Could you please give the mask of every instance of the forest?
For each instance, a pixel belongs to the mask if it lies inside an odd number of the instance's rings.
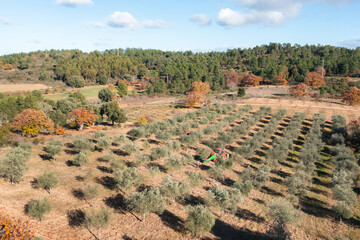
[[[147,93],[170,94],[185,93],[191,88],[191,84],[196,81],[209,82],[212,91],[230,88],[234,88],[239,82],[240,76],[245,73],[250,73],[262,78],[261,84],[276,84],[276,78],[285,68],[287,81],[294,84],[304,82],[306,75],[324,65],[326,76],[333,77],[358,77],[360,73],[360,49],[349,49],[341,47],[314,45],[308,45],[302,46],[298,45],[271,43],[247,49],[230,49],[225,52],[219,52],[195,53],[190,51],[178,52],[156,50],[130,49],[113,49],[102,52],[96,51],[88,53],[77,50],[52,50],[6,55],[0,57],[0,75],[11,82],[22,80],[27,81],[47,82],[52,81],[61,81],[69,85],[73,84],[72,78],[76,76],[84,80],[79,86],[86,84],[105,84],[119,80],[135,81],[140,84],[143,89],[147,89]],[[20,70],[13,73],[6,73],[14,69]],[[19,71],[24,73],[22,76]]]

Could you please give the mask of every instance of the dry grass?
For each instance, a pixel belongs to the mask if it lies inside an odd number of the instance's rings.
[[[239,174],[248,165],[258,166],[258,163],[246,160],[241,164],[235,164],[231,170],[225,170],[224,174],[225,182],[219,182],[210,177],[206,168],[198,168],[193,163],[185,166],[178,171],[167,172],[175,179],[181,181],[186,180],[188,171],[194,171],[202,174],[206,179],[201,186],[193,189],[191,194],[184,203],[180,201],[173,204],[169,203],[164,215],[149,214],[145,222],[140,222],[128,211],[124,210],[120,200],[124,194],[111,189],[100,179],[111,179],[112,174],[103,171],[110,167],[109,163],[97,161],[99,157],[108,152],[116,150],[121,146],[113,146],[108,150],[101,152],[92,152],[89,156],[89,163],[82,167],[68,166],[68,161],[73,159],[74,155],[69,152],[63,152],[55,164],[44,160],[39,156],[44,154],[42,144],[34,147],[32,157],[29,163],[30,169],[26,174],[23,181],[15,186],[0,178],[0,192],[5,194],[0,194],[0,207],[4,207],[14,216],[30,220],[38,233],[46,239],[92,239],[92,235],[85,229],[76,226],[75,222],[69,221],[69,217],[82,212],[90,207],[86,202],[74,196],[73,191],[83,187],[89,182],[96,183],[101,183],[101,196],[91,202],[96,207],[108,204],[115,212],[114,221],[109,228],[103,231],[103,238],[108,239],[119,239],[123,238],[140,239],[198,239],[183,230],[183,224],[186,217],[186,205],[199,203],[206,199],[207,189],[216,183],[228,185],[232,182],[239,180]],[[211,233],[207,233],[204,237],[210,239],[256,239],[264,237],[270,223],[266,213],[266,205],[269,200],[281,196],[288,197],[287,189],[282,182],[285,178],[273,172],[269,175],[272,180],[267,183],[267,189],[253,190],[249,197],[245,197],[244,203],[238,206],[238,212],[234,215],[226,213],[217,222]],[[349,222],[340,223],[331,216],[323,216],[321,211],[317,212],[308,207],[303,209],[305,217],[304,221],[298,226],[290,227],[293,239],[355,239],[360,234],[359,225],[352,226]],[[176,109],[170,105],[154,105],[126,106],[129,121],[120,128],[107,127],[104,131],[110,136],[117,134],[125,134],[137,120],[141,116],[150,116],[153,120],[157,121],[190,111],[189,109]],[[54,207],[50,214],[46,216],[44,221],[40,222],[24,215],[24,205],[32,199],[39,198],[47,195],[51,200]],[[287,117],[291,116],[294,112],[304,110],[310,116],[317,108],[302,102],[280,102],[259,99],[255,100],[248,99],[238,105],[253,103],[255,112],[262,105],[273,106],[273,113],[279,108],[287,108],[287,104],[293,104],[289,109]],[[60,187],[53,189],[50,196],[46,191],[33,188],[31,182],[46,169],[60,173]],[[313,188],[329,194],[328,196],[315,192],[310,192],[308,197],[324,202],[323,209],[330,209],[333,203],[330,197],[331,189],[322,185],[313,184]],[[162,177],[167,173],[163,172],[153,177],[150,173],[147,166],[142,166],[137,168],[143,177],[143,186],[160,186]],[[279,166],[281,171],[288,174],[293,174],[292,166],[296,164],[291,161],[287,161],[288,166]],[[130,156],[117,156],[119,160],[130,163],[136,159],[134,154]],[[245,138],[258,131],[259,126],[253,126],[246,136],[238,136]],[[325,171],[331,174],[332,164],[324,158],[323,163],[328,167]],[[93,178],[89,180],[80,180],[88,172],[93,172]],[[151,162],[162,167],[165,163],[164,158]],[[318,176],[321,181],[325,182],[332,181],[330,176]],[[195,154],[195,149],[188,148],[179,152]],[[86,136],[90,138],[94,129],[86,131]],[[71,143],[71,137],[66,137],[62,139],[66,143]],[[0,149],[0,156],[6,153],[8,149]],[[141,150],[149,155],[151,149]],[[151,148],[157,147],[157,143],[151,143]],[[143,139],[136,141],[141,147]],[[219,214],[218,209],[213,209],[214,214]],[[332,112],[331,108],[329,113],[325,113],[328,118]],[[232,146],[236,147],[240,144],[233,142]],[[261,161],[265,161],[263,157],[257,156]],[[72,135],[79,133],[71,130]],[[63,150],[71,150],[68,146]],[[215,136],[208,136],[205,140]],[[268,141],[265,145],[270,146]]]

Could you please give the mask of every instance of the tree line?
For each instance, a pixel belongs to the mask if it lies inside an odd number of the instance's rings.
[[[140,83],[142,88],[148,92],[161,94],[166,93],[184,93],[191,89],[191,84],[197,81],[208,82],[212,90],[220,90],[226,88],[232,88],[245,80],[240,78],[251,78],[255,81],[263,80],[262,84],[283,84],[287,81],[294,83],[304,82],[309,72],[313,72],[324,63],[324,73],[328,76],[359,76],[360,64],[360,49],[350,49],[332,46],[310,45],[305,46],[286,44],[271,43],[252,48],[242,49],[230,49],[225,52],[210,52],[204,53],[187,51],[183,52],[164,51],[149,49],[113,49],[102,52],[96,51],[88,53],[77,50],[54,50],[6,55],[0,57],[0,69],[15,68],[26,70],[35,61],[41,60],[46,67],[53,70],[53,79],[62,81],[70,85],[74,82],[74,77],[80,77],[85,82],[92,84],[105,84],[110,81],[125,80]]]

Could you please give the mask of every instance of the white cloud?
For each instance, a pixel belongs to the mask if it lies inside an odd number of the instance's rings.
[[[146,20],[142,22],[142,26],[148,28],[165,28],[169,27],[169,23],[168,25],[165,21],[161,20]]]
[[[56,2],[57,4],[69,7],[83,6],[86,5],[92,5],[95,3],[91,0],[56,0]]]
[[[88,22],[88,26],[89,25],[99,28],[102,28],[106,26],[106,23],[102,22]]]
[[[296,18],[305,4],[317,2],[321,2],[329,4],[345,4],[355,0],[229,0],[236,3],[241,9],[241,11],[236,11],[228,8],[224,9],[221,9],[217,17],[217,21],[220,25],[230,27],[239,26],[254,25],[277,26],[282,25],[290,19]]]
[[[132,16],[129,12],[125,12],[115,11],[110,17],[109,22],[108,20],[108,25],[114,28],[126,28],[135,29],[144,27],[145,28],[164,28],[169,27],[169,23],[168,25],[165,21],[159,19],[155,20],[147,20],[139,21]]]
[[[338,44],[338,45],[343,47],[350,48],[354,49],[360,47],[360,39],[354,39],[350,40],[346,40],[339,43]]]
[[[198,25],[203,26],[209,26],[211,24],[211,20],[207,15],[203,14],[195,14],[190,17],[190,21],[191,21]]]
[[[4,17],[0,17],[0,24],[7,25],[11,25],[12,23],[10,19]]]

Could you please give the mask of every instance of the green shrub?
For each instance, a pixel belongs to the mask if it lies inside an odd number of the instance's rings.
[[[210,231],[214,225],[215,223],[215,219],[212,213],[209,209],[202,205],[198,205],[196,206],[190,206],[188,209],[188,216],[185,222],[185,226],[188,231],[193,234],[196,235],[200,236]]]
[[[201,174],[197,172],[192,171],[188,173],[189,179],[191,186],[197,187],[201,184],[204,179],[202,175]]]
[[[160,214],[162,214],[165,209],[166,205],[166,203],[161,194],[159,188],[153,188],[149,190],[147,189],[143,190],[145,191],[135,193],[126,199],[126,204],[129,210],[138,213],[142,214],[142,220],[144,221],[147,213],[154,212]]]
[[[130,189],[139,186],[140,182],[142,178],[141,175],[139,175],[136,168],[130,167],[132,168],[127,168],[124,170],[118,170],[114,172],[114,180],[117,188],[119,188],[125,190],[126,192]]]
[[[51,193],[51,189],[56,187],[58,185],[59,181],[58,173],[57,172],[53,172],[45,171],[42,175],[37,178],[37,184],[39,187],[44,189]]]
[[[152,149],[150,157],[151,157],[151,160],[156,160],[167,156],[168,154],[168,150],[165,148],[156,148]]]
[[[71,87],[76,88],[80,88],[85,86],[85,80],[80,76],[71,76],[69,80],[68,79],[67,84]]]
[[[39,218],[40,221],[43,220],[44,215],[49,212],[51,211],[52,207],[50,200],[46,197],[40,200],[35,200],[29,203],[27,210],[27,214],[35,218]]]
[[[167,159],[165,163],[165,167],[170,170],[177,170],[181,168],[183,165],[184,167],[184,159],[178,156],[173,156],[175,155],[171,156]]]
[[[88,185],[90,184],[86,185],[82,191],[83,193],[83,198],[88,202],[90,206],[92,206],[89,202],[89,200],[91,200],[99,196],[100,190],[98,185]]]
[[[246,196],[250,196],[249,195],[252,190],[253,186],[250,180],[246,180],[245,182],[235,182],[233,186],[233,188],[234,188],[238,189],[241,193],[242,194]]]
[[[98,209],[95,209],[91,208],[85,212],[85,215],[84,226],[89,229],[90,228],[96,228],[98,231],[98,235],[97,239],[101,239],[101,229],[105,228],[111,223],[112,219],[112,213],[109,209],[102,207]]]
[[[162,184],[160,190],[162,195],[169,198],[174,202],[175,202],[176,198],[180,198],[189,193],[190,189],[189,190],[189,185],[185,182],[182,183],[172,180],[169,174],[163,177],[163,179]]]
[[[80,153],[76,155],[73,161],[73,164],[76,165],[80,166],[80,167],[87,163],[88,163],[88,157],[86,153],[82,152],[80,152]]]
[[[93,145],[89,140],[82,136],[78,136],[74,138],[73,141],[74,148],[79,151],[83,151],[92,150],[90,151],[94,150],[94,146]]]
[[[160,168],[157,166],[150,166],[149,169],[150,174],[153,176],[158,175],[156,174],[160,173]]]
[[[238,89],[238,94],[237,92],[238,97],[242,97],[246,95],[246,89],[247,88],[241,87],[239,88]]]
[[[48,145],[45,149],[46,151],[53,160],[56,160],[55,155],[59,154],[63,145],[62,141],[60,140],[51,139]]]

